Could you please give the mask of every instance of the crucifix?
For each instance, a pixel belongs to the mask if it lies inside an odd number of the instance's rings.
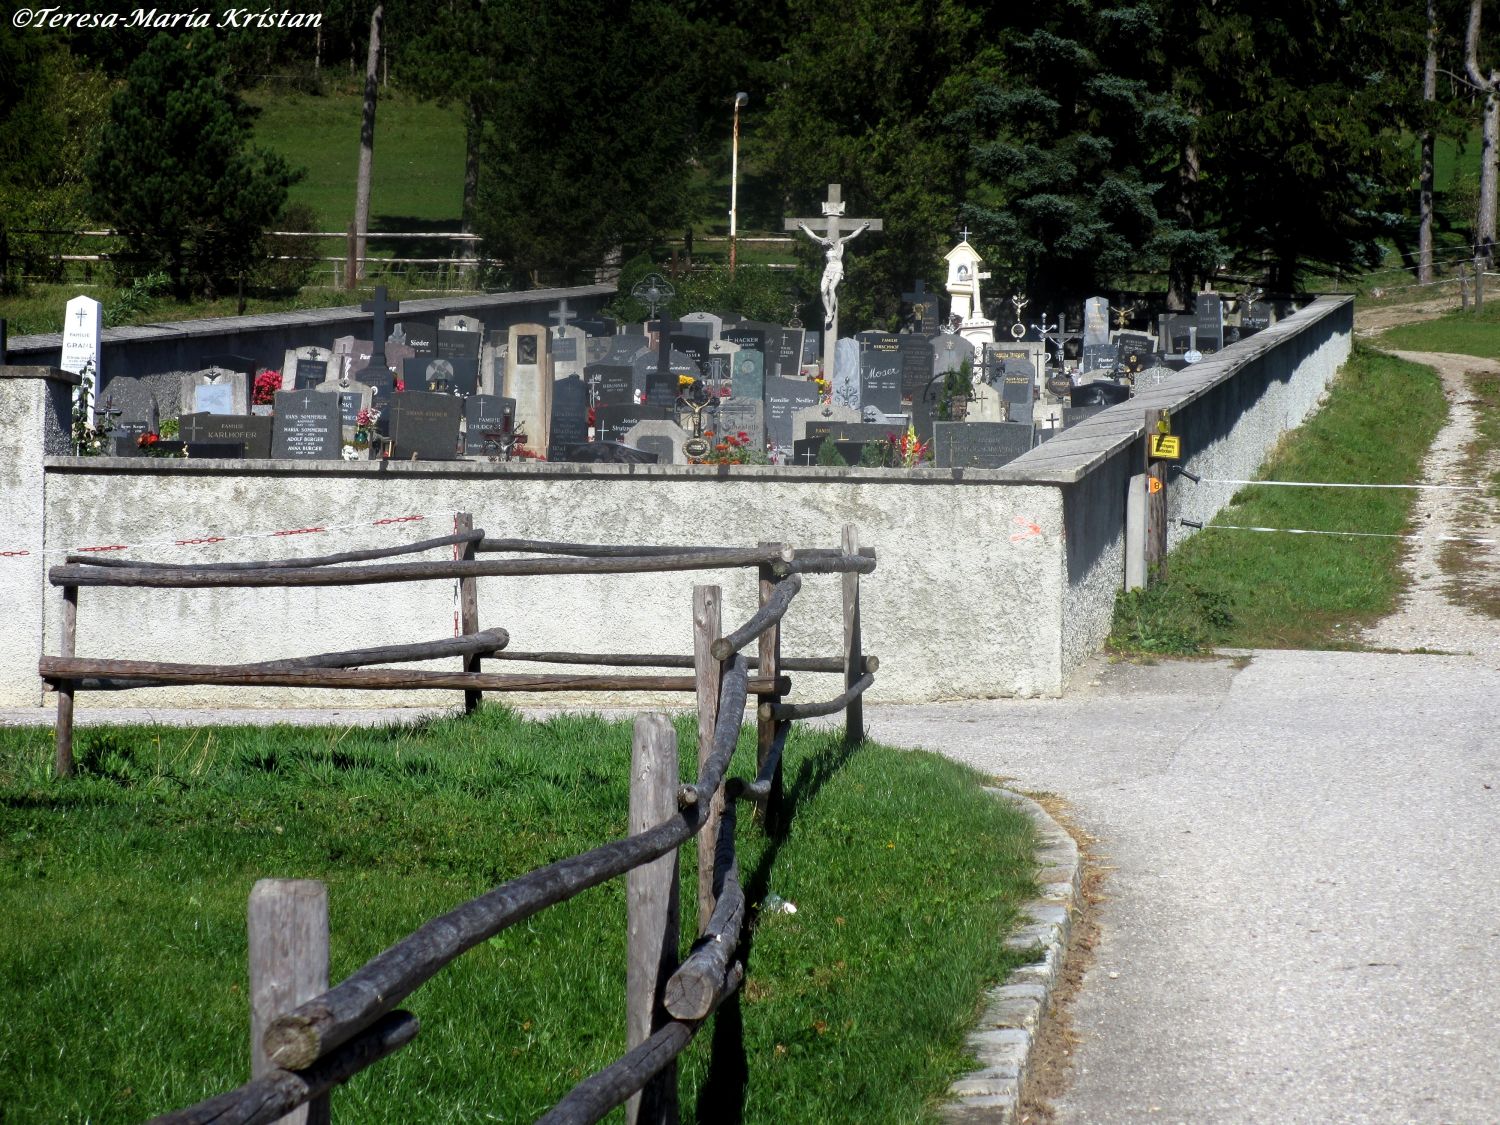
[[[549,318],[557,322],[554,332],[557,338],[561,338],[564,334],[571,321],[577,319],[577,314],[571,311],[567,299],[563,298],[559,303],[556,310],[549,314]]]
[[[883,221],[877,218],[855,219],[843,217],[846,205],[841,196],[841,185],[829,183],[827,199],[821,204],[822,217],[786,219],[783,228],[788,231],[801,230],[821,246],[825,253],[825,265],[820,286],[825,312],[823,374],[830,379],[833,373],[838,320],[837,287],[844,275],[843,258],[845,245],[866,230],[883,230]],[[817,232],[814,227],[822,227],[822,233]]]
[[[927,292],[925,280],[919,278],[914,285],[913,291],[902,294],[903,299],[911,305],[913,317],[924,334],[930,330],[935,335],[937,328],[937,309],[933,302],[937,294]]]
[[[373,370],[380,372],[389,371],[389,364],[385,356],[386,332],[385,317],[388,312],[399,311],[400,303],[389,301],[387,288],[382,285],[375,288],[373,300],[361,303],[361,311],[373,313],[373,325],[372,329],[373,343],[372,354],[368,366]]]

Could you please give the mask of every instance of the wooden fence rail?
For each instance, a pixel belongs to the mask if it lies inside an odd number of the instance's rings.
[[[456,535],[396,548],[266,563],[187,566],[81,560],[52,568],[48,576],[64,597],[62,653],[41,658],[41,675],[59,689],[57,772],[72,773],[72,709],[75,691],[173,684],[244,684],[365,688],[436,687],[463,690],[470,710],[484,691],[635,690],[692,691],[699,702],[699,768],[693,782],[677,783],[675,735],[661,716],[638,719],[636,744],[657,766],[633,765],[630,835],[526,873],[423,924],[338,983],[279,1012],[257,1014],[255,1077],[236,1089],[154,1120],[165,1125],[273,1122],[306,1104],[317,1110],[308,1125],[326,1120],[327,1090],[413,1040],[418,1021],[396,1007],[414,990],[461,955],[507,928],[605,881],[628,874],[631,942],[627,1051],[619,1060],[581,1082],[541,1120],[548,1122],[591,1123],[625,1102],[631,1125],[675,1120],[675,1058],[744,976],[737,957],[748,911],[735,848],[736,801],[749,801],[768,832],[781,824],[781,756],[795,715],[845,712],[848,738],[862,738],[862,722],[852,714],[879,663],[860,649],[858,581],[876,565],[873,551],[860,550],[850,527],[840,548],[795,551],[777,542],[750,548],[652,548],[489,540],[461,514]],[[460,578],[461,635],[450,640],[387,646],[241,665],[201,665],[80,657],[74,653],[80,585],[138,588],[312,586]],[[510,652],[505,629],[479,629],[478,576],[663,572],[752,566],[758,571],[759,606],[747,622],[722,636],[718,586],[694,587],[694,656]],[[781,658],[782,621],[808,574],[843,574],[843,651],[838,657]],[[699,850],[698,936],[687,959],[677,966],[676,853],[696,836]],[[515,659],[611,666],[692,668],[689,676],[586,674],[511,675],[478,671],[480,659]],[[788,705],[789,669],[842,673],[847,688],[836,700]],[[757,754],[754,780],[725,781],[751,696],[756,700]],[[445,546],[464,556],[456,560],[365,566],[367,559]],[[458,656],[464,671],[374,668],[365,665]],[[503,550],[538,554],[560,547],[573,554],[515,562],[478,562],[475,553]],[[308,956],[327,962],[326,902],[321,941],[305,941]],[[316,980],[315,968],[283,965],[274,972]],[[757,656],[740,654],[753,642]]]

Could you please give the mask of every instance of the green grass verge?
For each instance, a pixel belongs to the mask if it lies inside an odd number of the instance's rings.
[[[530,724],[495,706],[473,717],[378,729],[80,728],[78,779],[49,779],[50,731],[0,730],[0,986],[8,1001],[0,1064],[6,1123],[135,1121],[240,1083],[248,1074],[244,908],[252,881],[265,876],[319,878],[329,883],[334,981],[431,916],[531,868],[625,834],[630,727],[583,715]],[[733,1059],[736,1032],[744,1038],[746,1121],[930,1121],[937,1098],[966,1061],[962,1041],[983,989],[1015,963],[999,946],[1017,904],[1034,891],[1030,821],[981,792],[976,773],[931,755],[867,745],[847,754],[831,735],[796,734],[787,747],[786,781],[796,814],[779,845],[743,822],[741,865],[754,903],[773,893],[796,904],[797,913],[762,913],[755,928],[744,997],[729,1004],[683,1057],[684,1118],[708,1122],[734,1117],[715,1091],[740,1088],[732,1069],[709,1072],[710,1038],[720,1038],[719,1062]],[[624,886],[618,880],[544,912],[464,956],[406,1001],[424,1025],[416,1043],[334,1094],[338,1117],[363,1122],[533,1120],[582,1077],[623,1052]],[[696,754],[689,720],[679,723],[685,777]],[[691,848],[685,850],[682,903],[695,902]],[[736,762],[753,764],[753,736],[745,738]]]
[[[1282,535],[1206,529],[1178,546],[1168,557],[1166,581],[1118,597],[1110,647],[1123,652],[1194,653],[1214,645],[1245,647],[1352,647],[1352,630],[1391,611],[1400,588],[1401,539]],[[1448,412],[1441,385],[1433,370],[1356,344],[1353,356],[1338,377],[1324,406],[1304,425],[1286,436],[1262,469],[1263,479],[1384,483],[1417,481],[1423,456]],[[1215,524],[1394,533],[1406,531],[1415,494],[1408,491],[1269,488],[1246,487],[1217,517]]]
[[[1394,327],[1380,334],[1380,346],[1400,350],[1446,352],[1500,360],[1500,289],[1496,289],[1487,299],[1482,313],[1477,316],[1471,312],[1456,312],[1434,319]]]

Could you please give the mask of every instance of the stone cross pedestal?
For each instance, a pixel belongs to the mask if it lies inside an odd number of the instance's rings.
[[[821,206],[823,214],[816,218],[797,218],[784,220],[784,229],[788,231],[801,230],[825,249],[825,266],[821,286],[825,311],[823,372],[825,379],[833,372],[838,328],[837,286],[843,277],[843,254],[845,245],[859,234],[867,230],[883,230],[883,219],[856,219],[844,217],[845,203],[841,198],[841,185],[830,183],[828,187],[828,196]]]

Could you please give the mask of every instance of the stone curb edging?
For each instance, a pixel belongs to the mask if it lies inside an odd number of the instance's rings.
[[[1040,844],[1037,855],[1040,896],[1020,908],[1031,920],[1004,939],[1006,949],[1037,949],[1037,959],[1012,971],[1004,982],[988,991],[984,1013],[967,1038],[967,1046],[980,1062],[980,1068],[965,1074],[949,1087],[950,1100],[942,1109],[943,1120],[958,1125],[1011,1125],[1016,1119],[1034,1044],[1047,1015],[1071,934],[1073,913],[1081,897],[1082,873],[1077,843],[1036,801],[1009,790],[988,787],[987,791],[1027,812],[1035,824]]]

